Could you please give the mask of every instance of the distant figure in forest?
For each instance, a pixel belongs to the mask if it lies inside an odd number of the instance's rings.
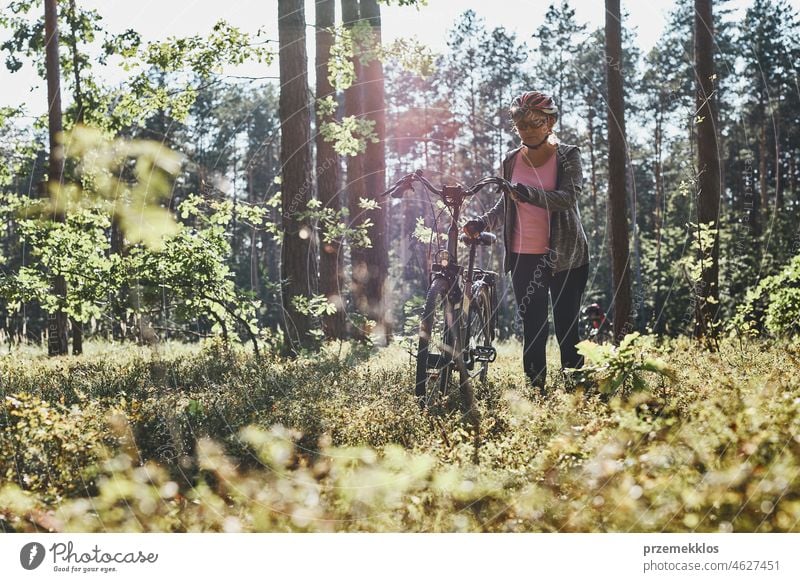
[[[579,341],[579,315],[582,297],[588,278],[589,250],[577,203],[582,188],[583,176],[579,149],[573,145],[559,144],[553,132],[559,111],[551,96],[537,91],[528,91],[513,99],[509,113],[521,144],[506,155],[502,165],[503,177],[513,183],[514,193],[504,195],[487,214],[464,224],[464,230],[470,237],[503,224],[505,251],[504,271],[510,271],[516,300],[524,331],[523,368],[533,386],[545,396],[546,362],[546,344],[549,332],[548,311],[548,293],[552,300],[555,329],[560,348],[562,368],[580,368],[584,363],[575,346]]]

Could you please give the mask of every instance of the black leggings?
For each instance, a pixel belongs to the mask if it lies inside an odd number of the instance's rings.
[[[560,348],[562,368],[580,368],[583,364],[583,357],[579,355],[575,346],[579,341],[578,319],[582,297],[588,278],[588,264],[572,269],[552,273],[553,262],[547,254],[512,254],[512,283],[516,299],[518,314],[523,322],[524,335],[523,364],[524,370],[535,386],[543,389],[546,376],[546,344],[549,332],[548,309],[548,293],[552,299],[554,325]]]

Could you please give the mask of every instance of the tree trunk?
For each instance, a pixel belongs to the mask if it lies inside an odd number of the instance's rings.
[[[656,253],[655,270],[657,274],[654,282],[655,286],[654,312],[655,320],[653,328],[654,333],[663,333],[663,324],[661,316],[663,304],[662,290],[662,251],[661,247],[663,216],[662,208],[664,199],[662,149],[663,139],[663,105],[659,104],[656,115],[656,123],[654,140],[655,154],[654,172],[655,184],[655,208],[654,231],[656,242]]]
[[[63,148],[58,142],[58,137],[62,130],[62,116],[60,82],[59,46],[57,0],[45,0],[44,5],[45,10],[46,60],[47,87],[49,108],[48,117],[50,152],[48,174],[48,188],[55,201],[53,220],[60,223],[65,221],[64,206],[65,202],[61,196],[60,189],[63,178],[64,157]],[[68,353],[67,334],[67,318],[62,306],[56,313],[48,315],[48,352],[49,356],[64,355]],[[61,303],[66,301],[66,282],[63,275],[57,275],[54,280],[53,291]]]
[[[606,70],[608,88],[609,198],[608,205],[610,242],[612,258],[614,321],[614,342],[618,342],[628,333],[632,331],[630,320],[631,307],[629,239],[626,187],[626,142],[623,85],[620,63],[622,62],[621,37],[620,0],[605,0],[606,14],[605,20]]]
[[[309,85],[308,87],[304,5],[303,0],[279,0],[279,59],[280,81],[279,115],[281,123],[282,205],[282,228],[281,271],[283,315],[281,319],[284,336],[283,350],[286,355],[296,355],[301,348],[310,348],[315,344],[310,333],[312,329],[312,317],[295,305],[296,298],[309,298],[316,293],[317,281],[316,234],[309,220],[299,218],[298,213],[305,212],[313,193],[310,140]]]
[[[264,262],[265,268],[263,273],[258,274],[259,284],[263,289],[265,281],[276,283],[280,282],[280,271],[281,247],[276,238],[262,229],[260,233],[261,247],[256,252]],[[267,144],[265,161],[266,165],[265,171],[268,177],[266,181],[266,192],[270,191],[271,185],[275,183],[275,178],[280,170],[275,167],[275,148],[272,142]],[[281,219],[279,208],[270,207],[268,220],[273,223],[280,223]]]
[[[633,174],[633,169],[630,163],[626,163],[626,191],[629,195],[629,199],[631,212],[630,217],[632,229],[633,241],[633,254],[635,269],[635,279],[633,283],[633,298],[631,312],[631,318],[635,320],[630,322],[633,330],[637,331],[641,331],[643,302],[641,299],[643,296],[643,289],[641,273],[641,247],[640,226],[638,223],[638,213],[635,184]]]
[[[367,142],[364,160],[364,173],[366,197],[378,202],[378,209],[367,211],[366,216],[373,224],[368,233],[372,244],[367,250],[368,278],[366,289],[369,317],[377,323],[374,332],[378,344],[385,345],[392,336],[392,312],[387,300],[388,270],[387,199],[378,199],[377,195],[386,189],[385,139],[386,135],[386,108],[383,66],[380,59],[373,59],[364,65],[364,77],[363,94],[366,119],[375,121],[374,129],[378,142]],[[361,18],[369,23],[377,45],[381,43],[381,24],[380,9],[376,0],[361,0]]]
[[[359,200],[366,196],[364,177],[364,158],[360,155],[347,156],[346,165],[347,178],[345,189],[347,193],[350,227],[357,228],[367,219],[363,209],[359,207]],[[368,268],[368,254],[366,249],[351,244],[350,254],[351,258],[351,294],[355,310],[362,316],[369,314],[369,302],[367,294]],[[362,85],[363,81],[363,71],[359,58],[354,54],[353,61],[355,80],[344,92],[345,100],[345,116],[360,118],[364,114]],[[360,18],[358,0],[341,0],[342,20],[345,27],[352,28]],[[362,341],[370,334],[359,318],[351,319],[353,327],[349,334]]]
[[[477,114],[477,96],[478,92],[476,87],[475,72],[478,68],[476,63],[473,71],[468,72],[470,85],[469,97],[470,107],[470,117],[469,121],[470,127],[470,139],[472,146],[472,164],[475,169],[478,164],[480,158],[478,146],[479,124]],[[477,178],[477,170],[473,169],[469,176],[474,182]]]
[[[258,265],[258,230],[254,225],[250,231],[250,289],[254,297],[260,297],[260,281]],[[250,165],[247,170],[248,184],[249,203],[254,205],[257,203],[255,194],[254,185],[253,169]]]
[[[773,132],[775,143],[775,148],[774,152],[775,158],[775,185],[776,205],[775,203],[776,212],[780,212],[783,208],[783,182],[781,179],[781,153],[780,149],[781,131],[781,88],[779,84],[776,90],[774,111]]]
[[[761,121],[759,132],[759,190],[761,205],[761,210],[764,214],[765,219],[764,223],[768,222],[766,219],[769,208],[769,204],[767,172],[767,164],[768,160],[767,147],[766,116]]]
[[[238,165],[238,157],[237,136],[234,135],[232,139],[233,157],[232,202],[231,227],[231,262],[235,269],[237,264],[238,240],[237,234],[238,228],[238,201],[237,174],[239,170]]]
[[[75,0],[69,0],[71,38],[71,49],[73,69],[73,74],[75,86],[74,97],[76,110],[75,125],[84,123],[84,114],[85,108],[81,86],[80,71],[77,42],[78,37]],[[83,323],[73,318],[69,318],[72,330],[73,351],[73,355],[78,355],[82,353],[83,339]]]
[[[76,11],[75,0],[69,0],[71,39],[71,47],[73,70],[75,89],[74,95],[76,110],[76,114],[75,125],[84,123],[85,108],[81,86],[80,71],[77,42],[78,37],[77,22],[77,15]]]
[[[752,237],[753,251],[756,262],[760,262],[761,258],[760,238],[762,233],[762,222],[761,218],[762,202],[762,196],[755,192],[755,182],[752,164],[752,159],[746,159],[745,182],[745,200],[744,207],[748,214],[750,233]]]
[[[592,211],[592,224],[593,230],[592,235],[593,251],[599,247],[599,217],[597,193],[598,188],[597,181],[597,164],[594,140],[594,135],[595,129],[594,124],[595,112],[594,107],[590,105],[588,109],[587,121],[588,143],[590,158],[590,171],[591,189]]]
[[[320,223],[320,274],[319,289],[336,308],[336,313],[323,317],[323,329],[327,337],[339,339],[345,337],[345,306],[343,298],[344,282],[344,265],[340,239],[326,240],[327,230],[325,224]],[[322,209],[330,209],[337,217],[341,209],[341,200],[339,196],[339,158],[331,143],[324,140],[318,126],[325,121],[318,113],[316,120],[318,130],[315,137],[317,151],[316,160],[316,171],[318,186],[318,196]],[[335,98],[335,92],[328,78],[329,74],[328,65],[333,37],[329,29],[335,25],[335,0],[318,0],[316,4],[316,99],[321,100],[328,96]]]
[[[115,297],[111,298],[113,307],[112,324],[112,339],[120,341],[124,340],[127,334],[129,324],[126,313],[126,306],[130,301],[130,289],[128,283],[122,283],[119,293]],[[127,250],[125,246],[124,236],[120,226],[118,217],[113,216],[111,221],[110,234],[110,243],[109,256],[115,255],[123,257]]]
[[[706,224],[713,223],[717,231],[721,227],[719,214],[721,182],[720,172],[719,149],[716,132],[717,125],[716,99],[714,94],[713,29],[712,0],[695,0],[695,71],[697,83],[696,100],[697,115],[703,120],[697,125],[699,194],[698,207],[698,222]],[[701,288],[698,298],[700,308],[698,312],[699,317],[695,327],[695,336],[700,339],[710,348],[715,348],[717,335],[716,326],[719,303],[719,233],[712,244],[710,262],[701,256],[702,274]]]

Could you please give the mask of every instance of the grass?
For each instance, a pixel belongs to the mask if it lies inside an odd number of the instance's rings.
[[[433,419],[419,412],[410,391],[413,372],[410,357],[398,345],[379,350],[350,345],[330,345],[320,354],[291,361],[269,354],[256,361],[245,348],[226,349],[217,343],[160,346],[157,350],[89,343],[84,357],[49,359],[31,350],[0,357],[0,530],[16,531],[800,531],[800,380],[797,376],[799,344],[725,341],[719,354],[702,353],[687,338],[662,342],[647,340],[637,349],[666,361],[675,372],[674,381],[646,374],[647,389],[609,402],[565,390],[556,368],[557,348],[549,345],[551,395],[546,400],[530,393],[522,380],[519,344],[501,344],[487,384],[478,389],[482,421],[479,450],[455,416]]]

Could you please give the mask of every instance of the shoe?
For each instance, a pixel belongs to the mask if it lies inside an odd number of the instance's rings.
[[[541,380],[535,381],[529,378],[527,383],[531,392],[532,396],[538,395],[543,398],[547,397],[547,392],[545,387],[545,383]]]

